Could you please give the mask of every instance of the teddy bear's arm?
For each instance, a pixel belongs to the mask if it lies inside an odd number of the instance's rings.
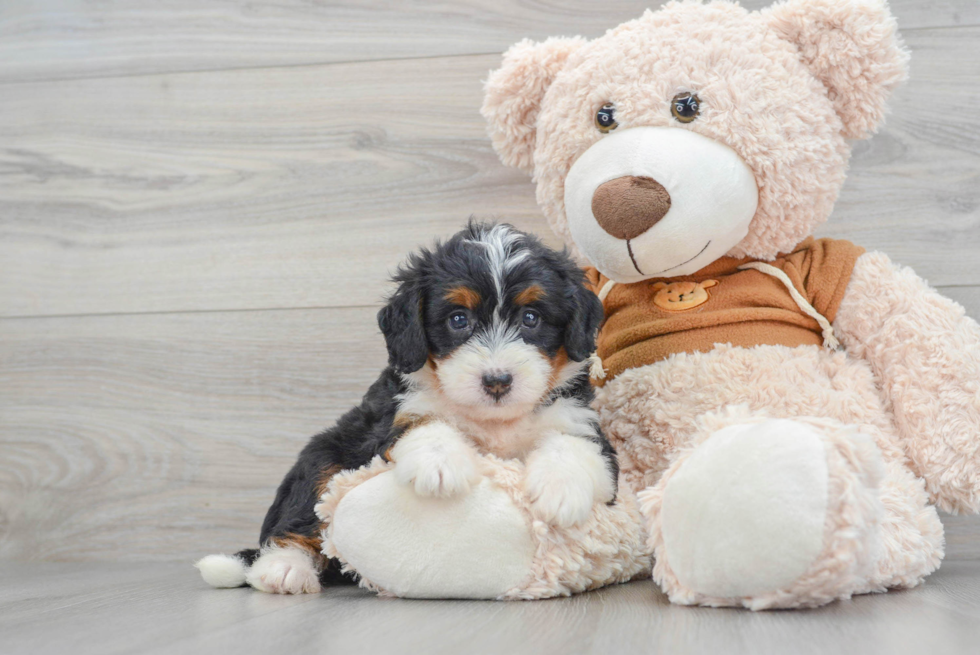
[[[963,307],[935,291],[911,269],[895,265],[883,253],[871,252],[859,257],[833,326],[850,355],[869,362],[893,411],[904,448],[916,473],[925,479],[927,492],[939,508],[953,512],[980,512],[980,326],[966,315]]]

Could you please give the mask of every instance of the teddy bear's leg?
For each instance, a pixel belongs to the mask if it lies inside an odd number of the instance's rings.
[[[902,588],[913,587],[921,583],[925,577],[937,569],[944,555],[944,540],[943,527],[935,507],[931,505],[924,481],[913,473],[899,452],[886,455],[885,474],[880,485],[881,499],[884,510],[884,517],[881,523],[881,537],[882,547],[873,581],[876,586],[887,588]],[[893,438],[888,440],[893,444],[897,439]]]
[[[853,427],[823,419],[743,419],[738,423],[713,430],[696,446],[680,454],[658,483],[640,494],[643,511],[649,521],[651,544],[655,551],[654,577],[674,602],[718,606],[743,606],[753,608],[815,606],[857,593],[885,588],[878,566],[883,550],[882,525],[886,512],[880,485],[887,472],[874,439]]]

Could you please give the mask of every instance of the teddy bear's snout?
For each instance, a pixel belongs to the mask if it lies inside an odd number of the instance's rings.
[[[605,182],[595,190],[592,200],[592,212],[596,220],[605,231],[616,238],[630,240],[646,232],[666,215],[671,206],[671,198],[665,187],[651,177],[625,176]]]

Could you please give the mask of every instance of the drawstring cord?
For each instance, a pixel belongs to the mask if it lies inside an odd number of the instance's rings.
[[[590,362],[589,373],[590,378],[600,380],[606,378],[606,373],[601,359],[596,349],[589,357]],[[607,280],[597,295],[599,299],[603,304],[615,284],[614,280]]]
[[[749,262],[739,266],[737,270],[753,269],[776,278],[784,284],[800,310],[815,320],[821,328],[824,341],[824,346],[832,350],[840,350],[840,344],[835,335],[832,325],[825,317],[815,310],[811,304],[800,294],[787,275],[780,268],[761,262]]]

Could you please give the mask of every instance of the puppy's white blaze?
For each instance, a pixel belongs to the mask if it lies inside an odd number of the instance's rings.
[[[587,520],[595,502],[609,502],[614,496],[614,481],[598,443],[590,439],[564,434],[554,433],[547,436],[544,440],[528,457],[525,490],[531,500],[533,512],[540,518],[561,527],[571,527]]]
[[[302,549],[286,547],[267,547],[248,570],[246,580],[250,586],[262,592],[285,594],[316,593],[320,591],[318,572],[310,554]]]
[[[481,476],[475,449],[466,442],[465,438],[456,428],[441,422],[434,422],[414,428],[398,440],[391,451],[391,457],[395,464],[395,476],[398,481],[407,486],[413,486],[417,494],[424,496],[450,497],[468,493],[473,485],[477,484]]]
[[[490,351],[495,351],[512,343],[523,342],[520,336],[518,329],[508,324],[498,317],[493,322],[485,331],[479,332],[472,337],[472,341],[478,343]]]
[[[481,233],[477,240],[470,240],[469,242],[485,247],[488,262],[498,301],[495,313],[498,317],[503,298],[504,285],[507,273],[515,266],[529,256],[529,251],[522,249],[515,249],[522,241],[523,235],[515,232],[504,225],[496,225],[489,230]]]
[[[242,559],[233,555],[213,554],[204,557],[193,565],[199,570],[204,581],[213,587],[222,588],[233,588],[242,586],[245,582],[248,568]]]

